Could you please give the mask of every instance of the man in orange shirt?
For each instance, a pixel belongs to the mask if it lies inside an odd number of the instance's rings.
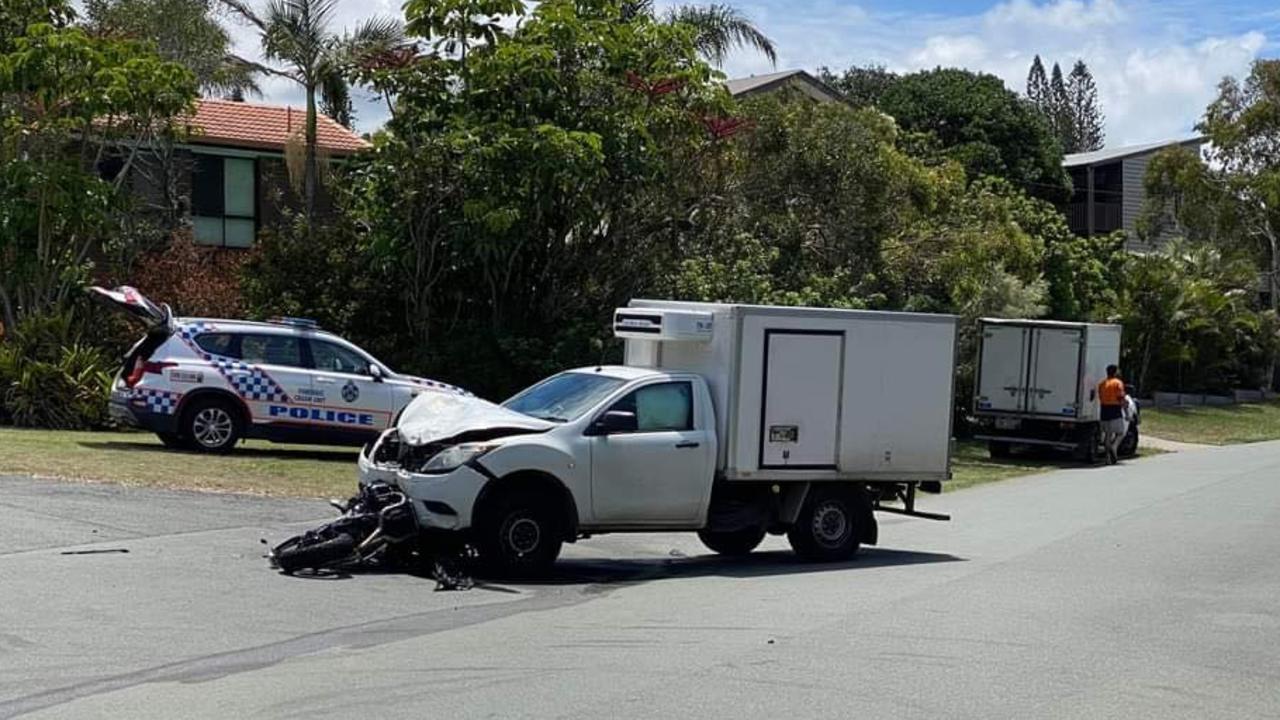
[[[1108,462],[1113,465],[1118,461],[1117,448],[1126,430],[1126,424],[1124,418],[1124,409],[1126,402],[1125,384],[1118,376],[1118,368],[1114,364],[1106,367],[1107,378],[1098,385],[1098,394],[1100,405],[1100,417],[1104,446],[1107,452]]]

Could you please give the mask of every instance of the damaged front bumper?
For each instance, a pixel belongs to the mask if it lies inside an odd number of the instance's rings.
[[[430,530],[459,531],[469,529],[472,523],[471,511],[482,489],[489,479],[483,472],[469,465],[463,465],[445,473],[417,473],[408,471],[394,463],[375,461],[380,440],[366,447],[358,457],[359,481],[364,485],[380,481],[393,485],[408,497],[421,527]]]

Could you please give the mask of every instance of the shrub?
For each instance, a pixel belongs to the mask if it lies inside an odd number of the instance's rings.
[[[109,357],[100,349],[83,344],[77,339],[70,316],[64,315],[36,316],[23,322],[5,343],[0,345],[0,421],[26,427],[40,427],[56,429],[87,429],[108,425],[107,400],[112,379],[112,364]]]

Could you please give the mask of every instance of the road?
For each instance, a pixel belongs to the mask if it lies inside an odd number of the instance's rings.
[[[949,524],[882,515],[881,546],[842,566],[813,566],[794,563],[777,539],[745,562],[707,556],[694,538],[682,535],[607,536],[569,547],[556,579],[539,585],[486,586],[466,592],[434,592],[430,579],[386,574],[323,580],[282,577],[265,567],[260,540],[276,541],[326,514],[320,504],[0,478],[0,718],[316,718],[339,717],[529,718],[1007,717],[1244,718],[1280,716],[1280,443],[1169,454],[1118,466],[1059,471],[925,499],[928,509],[955,514]],[[128,550],[66,556],[66,550]]]

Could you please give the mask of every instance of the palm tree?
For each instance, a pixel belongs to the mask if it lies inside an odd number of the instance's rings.
[[[696,28],[695,44],[699,53],[719,67],[732,50],[739,48],[753,49],[764,55],[771,63],[776,65],[776,49],[772,40],[768,37],[741,11],[729,5],[719,3],[706,5],[684,5],[668,9],[661,18],[664,22],[685,24]],[[644,15],[656,16],[653,0],[633,0],[623,5],[623,19]]]
[[[221,0],[223,4],[259,29],[265,57],[270,61],[282,64],[285,68],[261,67],[263,72],[292,79],[303,87],[306,95],[305,153],[303,188],[307,220],[313,216],[319,175],[317,155],[317,92],[328,108],[341,108],[349,104],[349,86],[344,72],[349,62],[361,56],[402,46],[405,42],[403,26],[396,20],[371,18],[350,32],[338,36],[330,28],[336,0],[270,0],[261,16],[254,12],[242,0]]]

